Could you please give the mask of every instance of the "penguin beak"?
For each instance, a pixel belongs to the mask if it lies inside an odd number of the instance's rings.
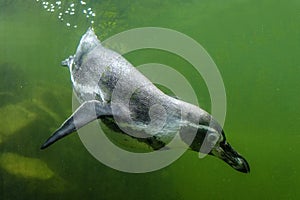
[[[245,173],[249,173],[250,171],[250,167],[247,161],[238,153],[233,149],[229,143],[225,142],[224,143],[220,143],[220,146],[217,147],[212,150],[211,154],[221,159],[231,166],[233,168],[237,170],[238,171]]]

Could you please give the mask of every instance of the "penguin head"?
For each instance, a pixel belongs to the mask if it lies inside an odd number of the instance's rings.
[[[215,156],[216,157],[222,160],[236,170],[245,173],[249,173],[250,171],[250,167],[248,163],[245,158],[240,155],[237,151],[233,149],[231,145],[227,142],[223,130],[222,133],[221,133],[223,137],[220,137],[220,138],[213,147],[209,153],[209,155]]]
[[[245,158],[244,158],[235,150],[231,146],[227,141],[223,130],[216,122],[205,125],[200,124],[194,139],[190,146],[191,149],[200,153],[200,157],[207,154],[218,158],[222,160],[239,172],[248,173],[250,172],[250,168],[248,163]]]

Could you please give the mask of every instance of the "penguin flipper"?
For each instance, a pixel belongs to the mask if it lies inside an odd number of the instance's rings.
[[[90,100],[92,101],[87,101],[82,104],[53,134],[50,138],[49,137],[41,147],[41,149],[45,149],[46,148],[58,140],[68,135],[82,127],[90,122],[95,120],[98,118],[105,116],[111,116],[112,114],[111,109],[109,104],[105,104],[99,101],[95,100]]]

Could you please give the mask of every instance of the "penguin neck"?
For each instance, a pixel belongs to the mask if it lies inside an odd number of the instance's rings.
[[[203,130],[212,131],[216,129],[216,127],[218,131],[218,125],[211,115],[207,112],[199,107],[189,103],[183,101],[179,101],[179,104],[181,108],[182,112],[183,124],[184,126],[188,126]]]

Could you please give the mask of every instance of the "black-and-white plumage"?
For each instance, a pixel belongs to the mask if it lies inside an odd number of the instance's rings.
[[[202,147],[206,145],[205,152],[220,158],[237,170],[246,173],[250,171],[247,161],[234,150],[226,141],[224,133],[221,126],[214,120],[212,116],[202,109],[196,106],[166,95],[155,86],[143,75],[124,58],[118,53],[104,47],[97,38],[92,28],[89,28],[82,38],[75,54],[62,62],[62,65],[68,66],[74,90],[81,105],[43,145],[41,148],[44,149],[61,138],[77,130],[88,123],[101,117],[104,122],[111,124],[121,132],[149,145],[155,150],[160,149],[166,146],[179,131],[181,139],[194,151],[201,151]]]

